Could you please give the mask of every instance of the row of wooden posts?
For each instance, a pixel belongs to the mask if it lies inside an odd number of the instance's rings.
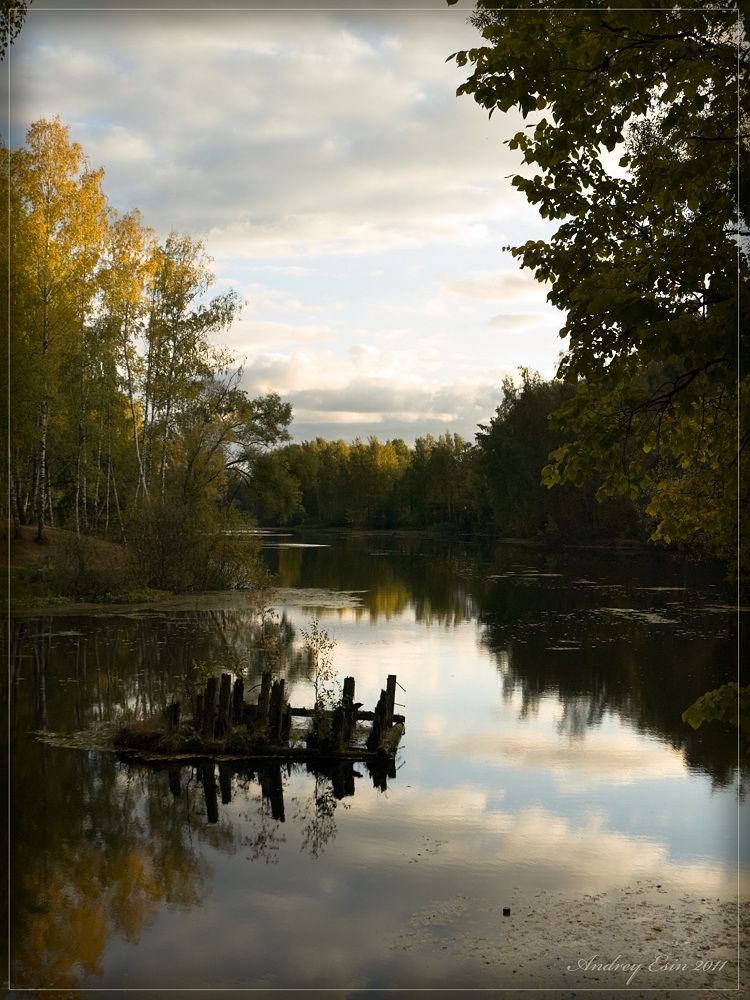
[[[194,721],[205,740],[222,740],[228,735],[232,727],[244,724],[255,733],[266,735],[270,744],[280,746],[288,742],[291,730],[292,717],[316,717],[316,708],[294,708],[286,701],[285,682],[283,678],[273,680],[269,671],[262,675],[257,705],[244,704],[244,682],[241,677],[233,680],[229,673],[209,678],[203,691],[197,694],[194,709]],[[344,679],[342,697],[331,713],[329,744],[335,747],[346,747],[350,742],[358,720],[372,720],[372,727],[366,742],[368,751],[376,751],[394,723],[404,723],[404,716],[395,715],[396,675],[389,675],[374,711],[362,710],[359,703],[354,703],[355,679],[349,676]],[[177,729],[180,718],[180,703],[174,700],[166,712],[170,728]],[[308,747],[314,741],[308,740]]]

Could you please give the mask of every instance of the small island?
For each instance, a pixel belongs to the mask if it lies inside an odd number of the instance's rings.
[[[319,700],[314,708],[294,708],[288,703],[284,678],[272,679],[271,671],[262,674],[257,703],[245,701],[244,679],[227,673],[211,677],[193,700],[191,718],[183,719],[181,702],[175,699],[158,714],[145,719],[120,725],[111,736],[113,748],[130,756],[146,760],[175,759],[180,757],[247,758],[269,758],[304,761],[332,759],[350,760],[387,759],[394,757],[405,728],[405,717],[394,713],[397,675],[389,675],[374,710],[363,710],[360,703],[354,701],[355,681],[353,677],[345,677],[340,700],[329,709]]]

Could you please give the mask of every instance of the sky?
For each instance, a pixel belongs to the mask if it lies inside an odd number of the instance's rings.
[[[550,236],[552,229],[509,183],[522,164],[503,142],[526,124],[516,113],[489,115],[469,97],[455,95],[469,71],[445,60],[455,51],[482,43],[466,0],[449,9],[444,0],[330,2],[330,8],[286,0],[269,5],[225,2],[221,11],[184,0],[124,4],[106,0],[33,0],[20,36],[3,64],[3,140],[16,149],[33,121],[58,115],[95,167],[105,168],[104,189],[118,214],[137,208],[162,240],[172,231],[201,236],[213,261],[215,294],[233,287],[244,303],[240,319],[216,340],[244,361],[243,387],[253,396],[274,390],[293,405],[292,439],[414,438],[451,431],[472,442],[478,425],[489,421],[502,398],[502,380],[523,365],[551,378],[564,345],[558,334],[564,318],[546,302],[546,289],[503,248]]]

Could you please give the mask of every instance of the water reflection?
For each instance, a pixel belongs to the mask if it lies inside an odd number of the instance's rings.
[[[361,605],[356,612],[358,619],[374,623],[380,620],[389,620],[413,608],[419,623],[455,625],[471,620],[476,614],[475,600],[463,576],[471,566],[466,546],[451,548],[437,557],[434,548],[424,539],[405,536],[392,539],[370,539],[365,536],[354,536],[343,546],[340,540],[332,540],[328,547],[319,550],[282,548],[275,550],[264,550],[264,557],[282,589],[302,586],[335,592],[357,591],[366,582],[367,589],[361,594]]]
[[[147,765],[117,760],[112,754],[57,751],[54,782],[46,780],[52,749],[37,743],[26,758],[35,764],[16,773],[11,834],[14,853],[10,904],[14,917],[11,978],[26,989],[80,989],[88,978],[103,975],[103,956],[111,937],[137,944],[164,907],[184,911],[204,904],[215,872],[208,850],[232,857],[239,852],[249,862],[277,864],[290,826],[296,827],[301,852],[316,860],[332,845],[337,835],[336,814],[355,793],[355,781],[369,775],[371,786],[382,791],[396,775],[394,762],[367,761],[364,765],[335,760],[316,767],[268,760],[251,764],[205,761],[186,766],[173,761]],[[42,819],[50,839],[40,841],[37,833]],[[288,797],[288,784],[294,778],[294,794]]]
[[[9,677],[14,695],[12,724],[31,729],[72,731],[98,722],[126,718],[141,718],[159,713],[175,697],[189,701],[202,665],[211,664],[245,673],[251,689],[266,668],[273,666],[291,683],[309,680],[311,667],[300,654],[295,632],[285,615],[258,614],[256,608],[242,606],[228,609],[185,612],[140,612],[116,615],[78,616],[41,615],[28,621],[12,621],[10,630]]]
[[[316,856],[327,842],[335,836],[335,825],[332,821],[337,802],[355,795],[355,779],[367,773],[372,780],[373,787],[383,792],[387,791],[388,779],[396,779],[397,769],[394,758],[372,758],[357,765],[350,760],[324,760],[304,764],[268,759],[249,764],[226,760],[204,760],[190,768],[185,768],[174,762],[141,764],[152,769],[168,771],[169,792],[176,798],[183,794],[183,778],[187,772],[186,788],[199,781],[202,788],[206,822],[214,825],[220,821],[219,794],[222,806],[230,805],[238,792],[247,798],[254,783],[259,787],[260,813],[269,814],[274,822],[285,823],[284,779],[303,768],[312,778],[313,789],[307,807],[294,812],[295,819],[303,816],[309,818],[309,831],[305,839],[318,846],[312,853]],[[324,829],[328,831],[326,837],[320,832]]]
[[[55,840],[23,854],[26,875],[13,900],[14,911],[25,910],[14,937],[14,981],[28,988],[190,988],[206,982],[209,957],[213,987],[331,988],[331,982],[362,988],[560,986],[561,956],[569,963],[572,949],[610,944],[643,956],[646,924],[663,923],[662,945],[670,949],[690,937],[685,913],[701,913],[700,954],[723,955],[729,938],[718,935],[706,898],[726,897],[732,882],[722,866],[706,859],[676,860],[667,842],[617,829],[597,807],[568,817],[540,803],[516,807],[477,787],[445,788],[395,784],[389,799],[360,786],[354,796],[334,791],[334,777],[292,769],[211,771],[220,801],[216,821],[210,821],[205,801],[205,769],[179,767],[179,795],[169,771],[119,764],[107,757],[111,773],[94,772],[99,806],[78,811],[81,773],[62,790],[57,809],[46,815]],[[527,979],[528,966],[544,957],[551,965]],[[664,976],[639,985],[666,988],[679,984]],[[704,977],[691,983],[696,989],[717,983]],[[502,906],[511,906],[513,919],[503,922]]]
[[[16,763],[10,831],[13,855],[10,904],[13,920],[11,977],[28,988],[77,989],[83,976],[102,974],[102,956],[108,939],[114,934],[135,943],[150,925],[162,903],[184,908],[201,904],[212,871],[203,854],[188,802],[171,802],[166,788],[152,774],[125,769],[109,755],[55,754],[53,779],[50,747],[39,747]],[[46,830],[49,843],[40,842],[39,829]]]
[[[628,587],[611,580],[599,586],[555,576],[536,577],[516,572],[494,579],[484,595],[479,618],[483,643],[496,657],[505,698],[519,692],[521,716],[535,715],[544,699],[554,695],[563,707],[559,728],[573,738],[582,739],[610,714],[628,722],[639,732],[655,734],[683,752],[690,767],[707,771],[718,786],[734,782],[737,768],[737,735],[729,726],[693,731],[681,718],[682,711],[701,694],[722,684],[736,671],[737,612],[729,605],[719,614],[704,610],[694,591],[669,587]]]
[[[696,569],[607,554],[580,564],[563,556],[505,549],[487,553],[453,542],[438,551],[426,539],[358,539],[321,548],[266,550],[284,585],[301,588],[264,633],[257,596],[234,594],[189,607],[36,616],[13,622],[9,637],[11,742],[12,954],[14,980],[30,989],[248,987],[287,988],[560,987],[559,967],[517,963],[531,942],[544,942],[547,963],[571,939],[571,912],[579,917],[574,947],[605,947],[602,928],[616,927],[620,903],[630,929],[670,906],[663,943],[677,949],[681,940],[712,948],[726,929],[706,918],[705,939],[692,936],[694,911],[705,912],[704,899],[729,898],[737,884],[736,744],[733,733],[709,727],[694,734],[680,719],[681,708],[732,672],[742,622],[720,580],[694,577]],[[175,762],[154,768],[93,751],[52,746],[29,735],[40,729],[68,734],[121,715],[156,712],[184,687],[194,661],[241,663],[249,690],[268,661],[270,636],[298,704],[309,704],[309,670],[296,655],[298,630],[314,606],[337,633],[336,668],[357,678],[358,697],[373,704],[386,667],[407,687],[409,732],[399,776],[351,763],[316,769],[270,762]],[[661,976],[641,987],[710,986],[711,982],[676,983]],[[505,904],[524,917],[511,925],[501,915]]]

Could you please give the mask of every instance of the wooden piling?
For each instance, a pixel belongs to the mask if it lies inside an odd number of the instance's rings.
[[[233,686],[232,707],[232,721],[234,725],[239,725],[243,722],[244,699],[244,682],[241,677],[236,679]]]
[[[381,690],[380,696],[375,709],[371,731],[366,742],[367,748],[372,751],[376,751],[380,745],[383,733],[385,729],[385,723],[387,699],[387,691]]]
[[[258,700],[257,725],[259,730],[262,732],[266,730],[268,726],[268,719],[271,685],[271,672],[263,672],[261,680],[261,688]]]
[[[269,710],[268,717],[269,737],[272,743],[281,742],[284,717],[286,708],[284,694],[285,683],[284,679],[276,679],[273,683],[271,688]]]
[[[334,748],[340,748],[344,742],[345,716],[345,709],[343,705],[339,704],[334,707],[332,716],[331,733],[331,743]]]
[[[319,705],[312,709],[292,708],[287,701],[285,679],[272,680],[270,671],[262,675],[257,705],[244,703],[244,681],[228,673],[209,677],[203,690],[195,693],[195,716],[192,725],[180,727],[180,703],[174,698],[154,719],[160,726],[159,739],[170,733],[169,747],[175,756],[184,754],[186,749],[206,754],[238,754],[247,752],[287,759],[309,756],[316,759],[352,758],[363,749],[361,739],[367,734],[366,749],[369,755],[394,758],[404,729],[404,716],[394,715],[396,675],[389,675],[374,711],[361,710],[359,703],[354,703],[355,682],[353,677],[344,678],[341,700],[330,711]],[[123,728],[113,742],[133,753],[138,747],[151,750],[154,746],[153,729],[148,730],[150,743],[137,726]],[[313,717],[313,725],[307,734],[304,749],[298,742],[290,743],[293,716]],[[372,720],[372,727],[368,735],[365,727],[357,728],[360,720]]]
[[[387,681],[385,710],[383,722],[383,728],[388,729],[393,723],[395,704],[396,683],[397,681],[396,675],[388,675]]]
[[[221,678],[218,707],[214,733],[215,739],[222,739],[227,733],[229,729],[230,707],[231,675],[227,673],[222,673]]]
[[[217,694],[218,682],[216,677],[210,677],[207,682],[204,694],[203,705],[203,717],[202,732],[204,736],[210,739],[214,737],[216,723],[217,705]]]

